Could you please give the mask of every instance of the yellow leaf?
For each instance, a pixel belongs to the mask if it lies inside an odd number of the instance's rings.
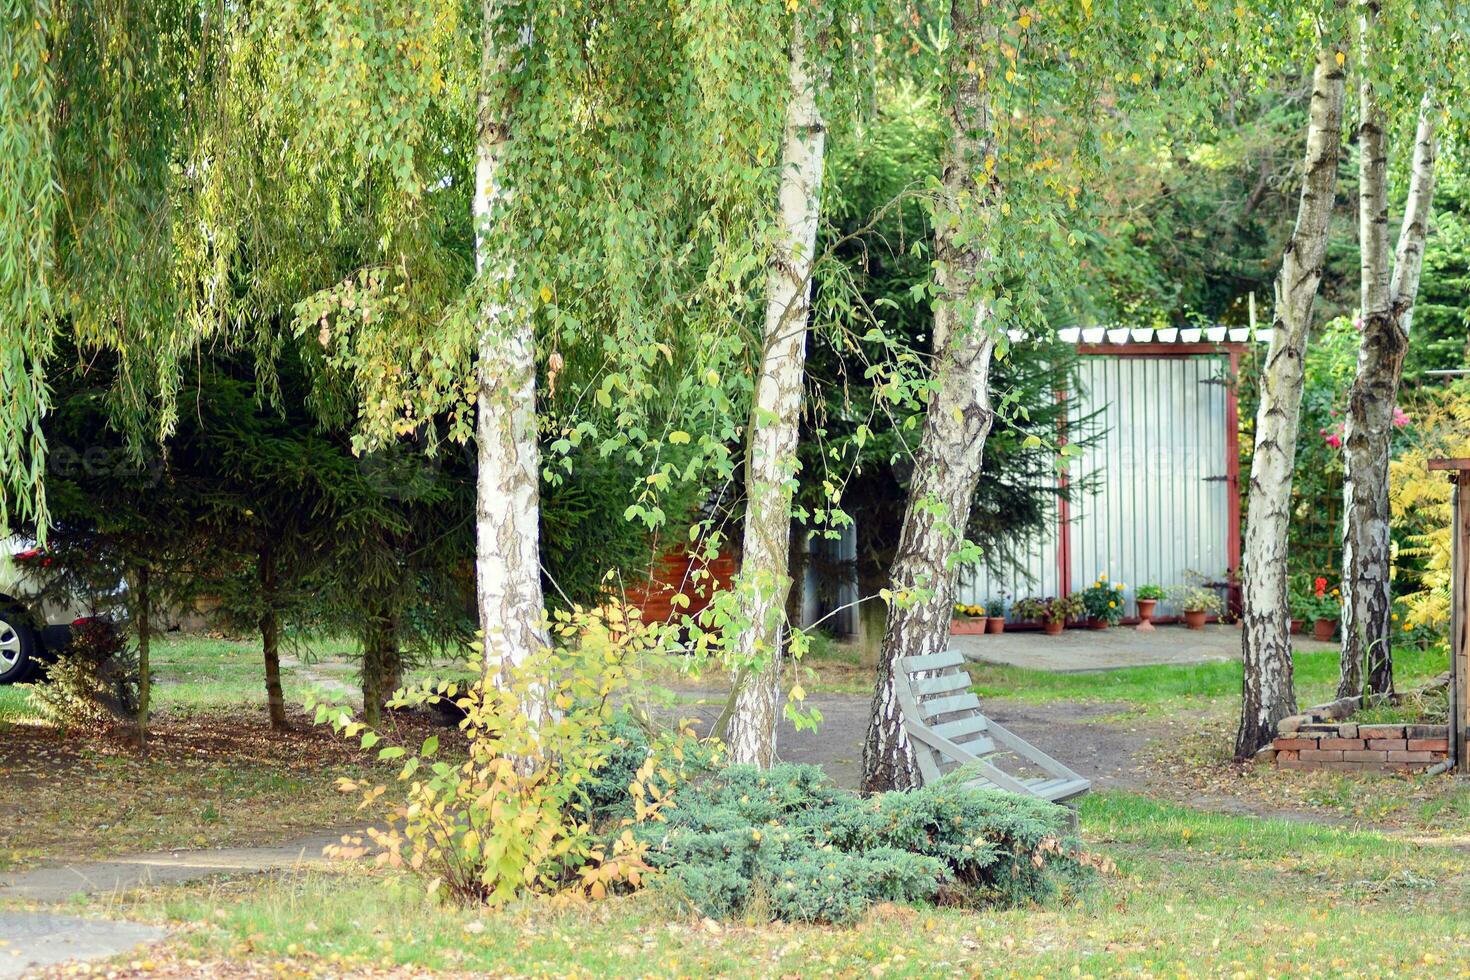
[[[675,430],[669,434],[668,439],[669,443],[675,445],[681,445],[688,444],[691,440],[690,434],[682,430]]]
[[[1341,68],[1345,63],[1345,54],[1339,50],[1335,56],[1336,64]]]
[[[539,292],[541,300],[545,303],[550,303],[554,295],[548,286],[542,286]]]

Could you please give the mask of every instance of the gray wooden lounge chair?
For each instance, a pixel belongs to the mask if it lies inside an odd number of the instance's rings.
[[[904,721],[924,784],[930,783],[963,766],[970,785],[1024,794],[1060,804],[1089,791],[1089,781],[983,715],[978,697],[968,689],[972,682],[960,653],[949,651],[940,654],[902,658],[897,676],[897,690]],[[995,763],[1004,757],[1011,763],[1007,772]]]

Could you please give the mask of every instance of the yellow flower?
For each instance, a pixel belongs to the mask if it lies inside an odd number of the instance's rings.
[[[1404,632],[1412,632],[1413,628],[1411,624],[1405,623],[1402,628]]]
[[[1125,584],[1121,583],[1116,584],[1116,589],[1119,591],[1123,591],[1125,588]]]
[[[1340,593],[1339,589],[1334,588],[1331,593],[1335,597],[1339,597]]]
[[[1100,574],[1098,582],[1100,583],[1107,580],[1108,576],[1105,574]]]
[[[1116,602],[1110,600],[1109,604],[1109,608],[1116,608]]]

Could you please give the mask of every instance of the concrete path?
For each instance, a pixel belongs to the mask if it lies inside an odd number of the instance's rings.
[[[964,635],[951,638],[951,646],[971,660],[1053,672],[1070,672],[1168,664],[1185,665],[1238,660],[1241,655],[1241,633],[1237,626],[1211,624],[1198,631],[1175,625],[1161,626],[1150,632],[1141,632],[1130,626],[1118,626],[1104,630],[1068,629],[1058,636],[1049,636],[1040,631],[1010,632],[998,635]],[[1336,649],[1336,644],[1318,642],[1309,637],[1295,636],[1292,643],[1297,652]]]
[[[281,845],[164,852],[124,856],[93,862],[81,862],[0,875],[0,901],[15,900],[58,904],[78,895],[111,895],[154,884],[187,882],[230,871],[248,872],[297,867],[324,866],[323,847],[340,839],[340,832],[319,832]]]
[[[75,960],[93,960],[118,955],[141,945],[161,941],[166,935],[165,929],[136,923],[74,917],[32,912],[0,912],[0,980],[20,977],[29,970]]]

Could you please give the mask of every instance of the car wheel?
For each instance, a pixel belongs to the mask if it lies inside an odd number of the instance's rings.
[[[0,610],[0,684],[8,684],[23,681],[30,677],[36,664],[36,639],[30,628],[11,610]]]

